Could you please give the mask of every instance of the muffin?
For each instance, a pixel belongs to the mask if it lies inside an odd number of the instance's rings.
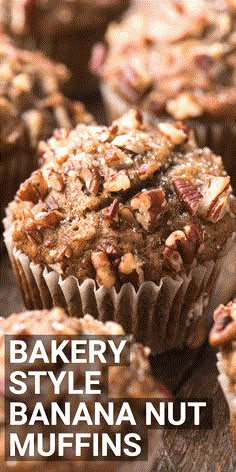
[[[95,92],[97,83],[94,77],[89,73],[88,64],[91,49],[94,43],[102,40],[107,26],[110,21],[118,18],[128,5],[128,0],[33,0],[26,1],[0,0],[1,20],[3,30],[13,37],[19,46],[28,49],[39,49],[45,53],[54,60],[66,64],[72,73],[71,79],[64,85],[64,93],[77,98]]]
[[[102,90],[109,117],[113,119],[124,113],[127,109],[134,105],[145,111],[152,121],[175,119],[186,120],[189,125],[194,128],[200,147],[208,146],[216,153],[222,156],[227,171],[231,176],[234,189],[236,190],[236,123],[236,63],[235,59],[236,37],[235,26],[236,10],[235,1],[213,0],[200,0],[196,2],[189,0],[167,0],[163,2],[150,2],[146,8],[139,2],[137,6],[132,8],[120,24],[111,24],[106,34],[107,49],[101,53],[101,45],[94,49],[93,58],[91,62],[93,70],[99,75],[102,81]]]
[[[141,114],[135,110],[131,110],[109,127],[79,125],[72,131],[56,131],[50,139],[39,147],[43,166],[21,185],[14,200],[9,206],[5,223],[5,241],[27,309],[49,307],[53,305],[63,306],[71,315],[81,316],[92,311],[101,321],[114,320],[121,323],[126,332],[134,334],[137,341],[149,346],[156,353],[187,344],[196,348],[205,338],[212,311],[219,303],[218,296],[227,301],[235,289],[235,231],[234,198],[231,194],[230,180],[223,168],[221,158],[216,156],[208,149],[199,149],[187,127],[180,122],[161,123],[155,128],[143,122]],[[229,283],[225,287],[225,277],[230,274]]]
[[[71,101],[63,96],[60,92],[60,86],[68,77],[67,69],[63,66],[52,62],[39,52],[29,52],[18,49],[6,36],[0,36],[0,79],[1,83],[0,92],[0,175],[1,201],[0,208],[2,220],[3,211],[8,202],[12,199],[21,182],[25,180],[37,166],[37,162],[35,150],[39,141],[50,137],[54,129],[60,127],[71,128],[80,122],[87,123],[92,122],[92,117],[86,111],[81,103]]]
[[[4,350],[4,334],[12,335],[15,339],[30,335],[61,335],[63,340],[65,336],[92,335],[100,336],[125,335],[122,327],[112,322],[102,323],[96,320],[92,316],[88,315],[81,319],[68,317],[62,309],[55,308],[51,311],[46,310],[13,314],[9,318],[0,320],[0,350],[1,366],[6,361]],[[139,399],[136,408],[140,407],[140,419],[142,415],[141,408],[143,398],[171,398],[171,394],[165,386],[151,376],[148,359],[148,349],[131,341],[130,346],[130,363],[127,357],[125,366],[117,366],[109,367],[109,397],[114,398],[128,398]],[[0,470],[8,471],[21,470],[20,465],[22,465],[22,470],[41,470],[45,472],[54,471],[53,462],[37,462],[37,456],[33,462],[18,462],[10,463],[1,461],[0,465]],[[97,469],[95,463],[87,463],[88,457],[86,450],[82,458],[82,462],[70,461],[61,463],[62,470],[58,462],[59,469],[54,470],[86,472],[90,470],[89,464],[93,472],[102,470],[101,465]],[[61,402],[70,401],[72,410],[73,406],[72,398],[68,399],[68,393],[64,392],[60,398],[53,398],[52,391],[45,380],[44,384],[45,388],[40,397],[45,409],[54,401]],[[86,364],[77,364],[74,372],[78,374],[76,388],[83,388]],[[93,414],[94,402],[103,400],[103,395],[93,395],[91,402],[86,398],[86,404],[91,414]],[[98,370],[101,370],[101,386],[106,378],[105,365],[98,362]],[[103,424],[97,430],[110,432],[113,428]],[[66,364],[57,365],[56,375],[66,368]],[[27,401],[28,410],[36,404],[28,402],[27,397],[22,401]],[[85,423],[80,422],[80,432],[85,430]],[[42,370],[42,365],[38,363],[35,367],[36,370]],[[29,387],[29,399],[33,397]],[[38,425],[39,431],[43,432],[43,427]],[[78,398],[75,402],[78,408]],[[64,426],[61,431],[68,429]],[[23,427],[22,438],[25,432]],[[129,357],[128,352],[124,354]],[[1,468],[4,464],[5,470]],[[26,369],[31,367],[26,365]],[[2,435],[4,430],[2,425]],[[56,426],[53,431],[57,431]]]
[[[236,448],[236,299],[230,302],[225,306],[221,304],[214,312],[214,319],[215,323],[210,334],[210,344],[215,347],[220,347],[220,352],[218,355],[218,363],[217,365],[220,373],[219,377],[219,381],[229,406],[232,437],[235,448]]]

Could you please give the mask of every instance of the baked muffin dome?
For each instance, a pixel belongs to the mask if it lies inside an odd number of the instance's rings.
[[[175,119],[197,118],[206,115],[215,119],[236,117],[236,73],[235,52],[236,44],[235,19],[236,9],[234,1],[214,0],[210,2],[206,0],[195,2],[187,0],[174,1],[169,0],[165,2],[150,2],[148,8],[138,5],[129,12],[120,24],[112,24],[107,31],[106,37],[108,48],[105,62],[98,71],[111,88],[127,100],[131,104],[138,104],[157,117],[166,114]]]
[[[230,180],[223,169],[221,158],[216,156],[208,149],[198,149],[188,128],[181,123],[161,123],[155,128],[143,123],[139,112],[132,110],[108,127],[79,125],[71,132],[63,130],[55,131],[53,137],[40,145],[42,165],[20,188],[14,201],[10,204],[9,211],[11,223],[10,232],[16,247],[29,257],[31,262],[42,264],[57,271],[63,278],[73,274],[81,283],[88,278],[96,279],[98,286],[119,288],[124,282],[132,282],[136,288],[144,281],[159,282],[164,275],[175,277],[180,273],[188,273],[195,263],[215,259],[234,229],[235,219],[232,213]]]

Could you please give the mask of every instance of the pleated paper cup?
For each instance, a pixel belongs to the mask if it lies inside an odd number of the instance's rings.
[[[216,261],[210,260],[195,266],[188,275],[184,274],[178,275],[173,279],[169,276],[163,277],[158,285],[149,281],[142,283],[137,292],[131,283],[124,284],[118,292],[115,288],[97,287],[94,279],[88,279],[81,283],[73,276],[62,279],[59,273],[43,264],[36,264],[30,261],[27,255],[16,249],[11,234],[11,219],[9,213],[4,222],[6,230],[4,236],[5,242],[15,275],[27,309],[49,309],[55,306],[63,307],[69,315],[80,317],[87,313],[104,322],[110,320],[115,321],[123,326],[125,332],[134,334],[135,340],[151,348],[153,355],[175,348],[181,348],[186,345],[192,348],[197,348],[206,340],[212,321],[213,310],[221,303],[227,303],[232,295],[236,290],[236,234],[231,235]]]
[[[222,157],[225,168],[230,176],[233,189],[236,191],[236,122],[231,119],[220,121],[208,120],[203,118],[186,120],[187,124],[194,130],[200,148],[208,147]],[[100,86],[105,108],[107,118],[110,123],[124,114],[131,106],[127,101],[114,92],[108,84],[103,82]],[[153,116],[142,109],[142,105],[138,108],[140,108],[146,118],[153,123],[158,123],[158,121],[172,120],[174,119],[165,115],[160,117],[159,119]]]

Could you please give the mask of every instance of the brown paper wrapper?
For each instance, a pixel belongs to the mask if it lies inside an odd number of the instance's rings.
[[[236,290],[236,234],[229,238],[217,261],[207,261],[194,267],[188,275],[184,274],[178,276],[174,279],[168,276],[162,278],[159,285],[148,281],[142,283],[137,293],[131,283],[125,283],[118,293],[113,286],[112,290],[104,287],[97,288],[94,280],[88,279],[81,284],[72,275],[63,280],[57,272],[42,264],[33,264],[24,253],[14,247],[10,229],[11,220],[9,215],[4,221],[5,229],[4,239],[15,274],[27,309],[39,309],[60,306],[64,308],[70,316],[81,317],[88,312],[101,321],[113,320],[121,324],[127,333],[133,333],[137,341],[142,343],[150,348],[154,355],[175,348],[182,348],[185,344],[192,348],[196,348],[204,342],[212,322],[212,315],[215,308],[221,303],[227,303]]]
[[[198,143],[201,148],[208,147],[214,151],[218,155],[222,157],[226,171],[231,177],[232,186],[235,192],[236,190],[236,123],[232,120],[227,120],[220,122],[216,122],[199,118],[200,119],[191,119],[186,121],[193,130],[194,130]],[[111,89],[107,83],[101,83],[101,92],[103,97],[107,118],[110,123],[121,116],[123,114],[130,108],[130,104]],[[146,113],[146,118],[152,121],[152,117]],[[165,117],[159,117],[161,121],[168,119]]]
[[[217,365],[219,372],[218,380],[221,386],[223,392],[228,404],[230,415],[230,427],[233,445],[236,450],[236,385],[233,389],[228,377],[225,372],[224,364],[224,360],[222,354],[218,352],[217,356],[218,360]]]

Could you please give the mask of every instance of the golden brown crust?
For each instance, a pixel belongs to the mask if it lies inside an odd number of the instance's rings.
[[[210,1],[202,0],[195,2],[184,0],[177,1],[170,0],[166,2],[155,2],[147,8],[138,6],[130,10],[120,24],[113,24],[109,27],[106,37],[108,48],[105,60],[101,53],[101,46],[94,50],[94,58],[92,62],[97,72],[110,87],[130,104],[134,104],[157,116],[168,115],[176,119],[198,118],[205,115],[215,120],[234,118],[236,107],[235,74],[235,15],[236,9],[234,3],[221,0]]]
[[[96,278],[98,285],[119,287],[128,280],[138,286],[146,279],[157,283],[165,273],[174,274],[184,271],[188,272],[197,261],[215,259],[219,251],[233,231],[235,219],[231,213],[230,181],[223,169],[221,159],[207,149],[197,149],[187,128],[179,122],[171,124],[161,123],[156,129],[142,123],[142,118],[138,112],[131,110],[109,128],[79,125],[72,133],[64,130],[56,131],[48,143],[42,143],[40,150],[43,164],[40,170],[34,173],[20,188],[14,202],[9,206],[13,225],[10,231],[16,247],[26,253],[32,262],[43,263],[59,272],[64,277],[75,275],[81,283],[87,278]]]

